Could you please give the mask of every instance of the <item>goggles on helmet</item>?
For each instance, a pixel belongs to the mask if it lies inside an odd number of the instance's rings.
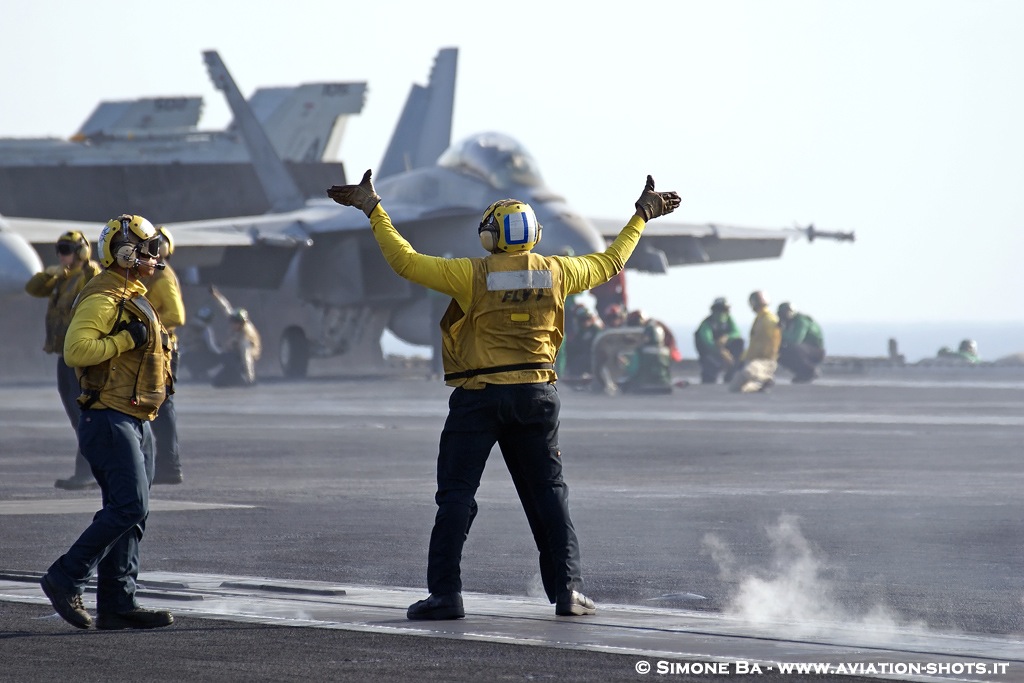
[[[137,247],[139,255],[151,258],[155,258],[159,257],[161,238],[157,236],[139,243]]]

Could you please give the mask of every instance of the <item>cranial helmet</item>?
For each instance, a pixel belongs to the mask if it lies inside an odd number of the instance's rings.
[[[794,312],[792,305],[788,302],[784,302],[779,305],[777,312],[777,316],[781,319],[788,319]]]
[[[214,315],[212,309],[207,306],[202,306],[198,311],[196,316],[198,320],[202,323],[206,324],[212,321]]]
[[[726,298],[722,297],[717,297],[713,302],[711,306],[711,312],[726,312],[730,310],[730,307],[728,303]]]
[[[643,335],[643,339],[645,343],[650,344],[663,345],[665,342],[665,331],[659,324],[654,321],[650,321],[644,326]]]
[[[965,339],[960,342],[959,351],[973,354],[977,354],[978,347],[976,341],[969,339]]]
[[[119,267],[129,269],[137,266],[140,254],[155,259],[159,254],[159,237],[157,231],[149,221],[142,216],[123,214],[117,218],[110,220],[101,231],[98,243],[99,254],[102,265],[107,269],[115,264]]]
[[[91,256],[91,246],[84,234],[76,230],[72,230],[61,235],[56,244],[56,250],[58,254],[74,254],[77,259],[84,262],[88,260]]]
[[[159,249],[159,254],[160,258],[165,259],[171,256],[174,251],[174,241],[171,232],[164,226],[160,226],[156,229],[161,239]]]
[[[512,199],[504,199],[490,205],[483,215],[478,232],[483,248],[491,253],[531,251],[541,239],[542,227],[539,223],[533,210],[528,204]]]

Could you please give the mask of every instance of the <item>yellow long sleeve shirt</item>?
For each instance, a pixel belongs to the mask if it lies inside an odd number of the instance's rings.
[[[743,361],[760,360],[777,361],[781,338],[781,332],[777,316],[766,307],[758,311],[751,329],[749,345],[743,357]]]
[[[379,203],[370,215],[372,230],[386,260],[398,275],[410,281],[451,296],[466,311],[473,297],[473,270],[470,258],[445,258],[419,254],[407,240],[397,232],[383,206]],[[645,223],[640,217],[632,216],[612,243],[604,252],[571,257],[553,256],[562,267],[564,280],[564,294],[568,296],[588,290],[608,280],[622,269],[638,243]]]
[[[441,324],[446,384],[476,390],[489,383],[514,384],[556,381],[556,375],[551,365],[564,334],[564,301],[566,297],[592,288],[608,280],[621,270],[637,244],[645,224],[643,220],[635,216],[630,219],[612,244],[603,252],[576,257],[538,256],[530,253],[496,254],[475,258],[442,258],[419,254],[395,229],[386,211],[378,204],[370,215],[373,233],[388,263],[401,277],[452,297],[453,301]],[[490,285],[491,278],[505,272],[516,273],[509,281],[524,277],[525,272],[546,272],[550,284],[542,290],[554,298],[542,303],[543,297],[532,298],[534,290]],[[492,290],[506,292],[496,299],[487,296]],[[532,368],[511,368],[523,364],[536,366]]]
[[[173,341],[175,328],[182,326],[186,321],[186,314],[178,278],[176,274],[168,264],[164,270],[155,272],[153,276],[145,283],[148,291],[146,297],[156,310],[160,318],[161,322],[171,335]]]
[[[119,316],[118,302],[104,296],[89,296],[79,302],[66,335],[63,352],[66,364],[71,367],[84,367],[96,365],[135,348],[135,344],[129,332],[125,331],[110,334],[120,320],[128,319],[123,315]],[[108,271],[107,277],[118,278],[125,283],[125,293],[128,298],[138,295],[145,296],[147,289],[140,281],[126,281],[121,275]]]

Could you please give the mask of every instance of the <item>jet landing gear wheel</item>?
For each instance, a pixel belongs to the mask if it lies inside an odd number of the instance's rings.
[[[309,360],[309,343],[300,327],[293,326],[286,329],[282,335],[279,350],[279,361],[284,376],[290,378],[301,378],[307,375]]]

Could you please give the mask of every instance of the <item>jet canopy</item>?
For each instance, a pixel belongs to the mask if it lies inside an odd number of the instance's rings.
[[[437,162],[439,166],[465,172],[468,171],[485,179],[494,187],[500,189],[510,188],[514,186],[538,187],[544,186],[537,165],[532,155],[515,140],[503,134],[490,132],[472,136],[452,146],[440,156]]]

